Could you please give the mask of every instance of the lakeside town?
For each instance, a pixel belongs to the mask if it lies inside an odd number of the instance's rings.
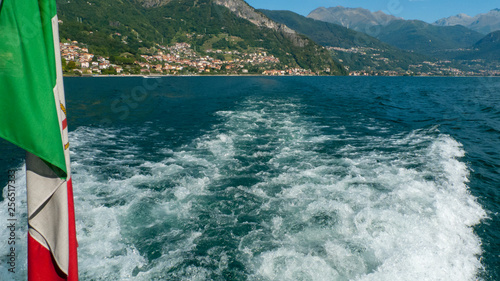
[[[448,60],[424,61],[414,64],[408,65],[408,69],[388,70],[383,70],[385,66],[392,64],[392,67],[385,67],[394,69],[398,62],[397,60],[392,60],[386,56],[384,50],[367,47],[353,47],[349,48],[333,47],[326,48],[331,52],[334,57],[338,59],[341,63],[345,63],[344,58],[353,54],[357,55],[357,59],[364,59],[372,64],[375,64],[379,69],[375,67],[364,67],[368,69],[349,69],[349,66],[346,66],[350,76],[500,76],[500,63],[496,62],[483,60],[465,61],[456,62]]]
[[[141,55],[139,60],[129,53],[120,55],[120,61],[115,58],[99,56],[90,53],[85,44],[68,39],[60,43],[61,56],[63,61],[63,67],[65,75],[73,76],[126,75],[245,75],[253,74],[279,76],[289,75],[294,76],[312,76],[320,74],[310,70],[294,67],[283,66],[278,58],[262,50],[247,53],[233,50],[208,49],[203,52],[197,52],[190,43],[176,43],[170,46],[157,45],[150,53]],[[346,66],[350,76],[500,76],[499,65],[493,65],[486,69],[479,67],[484,65],[486,61],[471,61],[459,68],[456,63],[448,60],[440,60],[438,61],[424,61],[420,63],[409,65],[408,69],[387,70],[381,69],[350,69]],[[372,48],[354,47],[348,49],[337,47],[326,48],[335,55],[339,53],[350,54],[357,54],[365,57],[382,65],[391,63],[390,59],[384,56],[384,51]],[[342,59],[338,58],[339,62],[344,63]]]
[[[116,63],[116,59],[95,55],[89,52],[85,45],[69,39],[60,43],[61,56],[63,60],[63,67],[66,75],[75,75],[79,76],[90,75],[193,75],[214,74],[243,75],[248,74],[279,75],[309,76],[318,74],[310,70],[294,67],[288,67],[280,68],[280,59],[264,51],[258,51],[250,53],[243,53],[236,50],[228,51],[207,49],[204,56],[194,50],[190,43],[176,43],[171,46],[165,46],[158,44],[152,54],[142,55],[136,60],[132,54],[124,54],[120,63]]]

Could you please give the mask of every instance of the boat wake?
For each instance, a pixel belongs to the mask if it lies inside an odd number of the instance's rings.
[[[153,140],[149,137],[157,129],[151,124],[140,131],[129,128],[101,128],[79,127],[71,136],[80,266],[80,279],[85,280],[402,280],[473,280],[480,269],[481,242],[471,229],[485,217],[485,212],[468,191],[468,168],[460,159],[465,153],[460,143],[434,128],[394,134],[372,119],[361,125],[383,134],[361,135],[346,128],[346,120],[331,118],[325,121],[303,115],[304,108],[297,99],[262,100],[250,97],[233,110],[217,112],[218,121],[206,133],[179,147],[172,147],[165,141],[162,149],[150,154],[146,141],[161,143],[163,135],[177,133],[175,128],[162,130]],[[0,235],[6,237],[4,228]]]

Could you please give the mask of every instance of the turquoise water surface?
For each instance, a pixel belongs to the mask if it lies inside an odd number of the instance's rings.
[[[65,78],[69,119],[72,167],[75,197],[81,280],[458,280],[500,280],[500,246],[500,78],[468,78],[282,77],[169,77],[154,79],[112,78]],[[2,141],[0,172],[16,168],[21,187],[24,178],[23,153]],[[25,280],[25,263],[19,260],[19,273],[9,274],[4,264],[0,263],[0,275]],[[25,254],[24,237],[20,230],[18,248]],[[25,205],[24,191],[20,187],[16,198]],[[0,246],[1,256],[8,251],[5,243]],[[0,237],[7,237],[7,229],[0,229]],[[6,221],[7,215],[0,211],[0,221]],[[24,219],[27,211],[19,211],[19,219]],[[5,199],[0,207],[6,209]]]

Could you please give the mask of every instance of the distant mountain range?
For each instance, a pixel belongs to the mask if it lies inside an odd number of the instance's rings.
[[[383,16],[382,12],[372,13],[365,9],[335,7],[329,9],[323,8],[317,9],[311,13],[316,18],[325,18],[337,23],[318,20],[311,17],[305,17],[289,11],[258,10],[274,21],[285,25],[310,38],[321,45],[330,48],[332,55],[353,71],[386,71],[391,70],[401,73],[405,70],[420,65],[419,72],[432,71],[431,63],[422,63],[442,59],[454,59],[466,61],[481,60],[500,60],[500,31],[486,36],[462,26],[437,26],[415,20],[405,20],[390,16]],[[455,64],[451,63],[448,67],[464,67],[464,62]],[[347,25],[359,30],[368,30],[368,34],[347,28]],[[329,10],[335,15],[330,17]],[[386,22],[380,25],[381,19]],[[370,32],[378,38],[370,36]],[[362,28],[365,24],[368,28]]]
[[[424,54],[428,54],[437,57],[441,57],[449,50],[468,48],[484,37],[484,35],[459,25],[455,26],[444,26],[446,27],[432,25],[418,20],[395,20],[384,26],[380,26],[380,32],[375,37],[387,43],[405,50],[408,50]]]
[[[487,13],[480,14],[473,17],[466,14],[460,14],[446,18],[441,19],[435,22],[434,21],[434,25],[443,26],[450,26],[461,25],[466,27],[472,30],[485,34],[500,30],[500,9],[494,9]]]
[[[469,29],[462,26],[441,26],[429,24],[418,20],[406,20],[385,14],[381,11],[375,12],[360,8],[346,8],[339,6],[330,8],[318,8],[311,12],[308,17],[314,19],[341,25],[356,30],[379,39],[384,42],[402,49],[424,54],[439,55],[448,50],[453,49],[466,48],[470,47],[484,36],[478,32]]]

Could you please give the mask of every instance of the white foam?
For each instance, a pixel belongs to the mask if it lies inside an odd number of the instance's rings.
[[[340,277],[336,270],[329,265],[326,260],[317,256],[298,252],[291,249],[280,248],[278,250],[262,254],[260,258],[262,264],[257,270],[255,276],[251,276],[250,280],[261,280],[262,277],[265,280],[316,280],[321,281],[336,280]]]
[[[471,228],[485,217],[485,212],[468,192],[466,187],[468,173],[467,166],[455,158],[465,155],[460,145],[449,136],[441,135],[437,137],[422,131],[405,136],[397,136],[393,139],[371,139],[368,145],[384,147],[389,143],[396,151],[387,153],[370,151],[361,152],[359,147],[347,146],[343,148],[344,155],[342,166],[347,166],[347,175],[339,179],[334,170],[328,171],[322,164],[329,161],[334,165],[334,159],[319,159],[325,157],[298,148],[284,150],[271,161],[295,157],[297,164],[308,160],[313,167],[309,168],[285,167],[283,172],[268,181],[288,186],[275,201],[283,217],[288,219],[289,229],[275,241],[276,245],[287,244],[303,250],[294,254],[290,251],[290,246],[281,246],[260,256],[261,265],[258,272],[265,280],[291,280],[288,274],[271,275],[278,270],[273,265],[283,259],[283,251],[292,256],[292,264],[308,264],[310,257],[306,254],[319,248],[317,258],[321,259],[338,273],[338,277],[328,280],[473,280],[481,266],[478,257],[481,253],[480,241]],[[418,151],[408,151],[404,145],[411,143],[428,143]],[[329,269],[320,276],[308,277],[303,280],[320,280],[328,277],[330,273]],[[322,271],[314,268],[309,269],[299,266],[300,270],[307,270],[307,277]],[[424,166],[423,171],[405,167],[407,163]],[[295,233],[293,224],[311,225]],[[437,175],[436,180],[428,180],[426,175]],[[311,240],[311,227],[314,231],[316,238]],[[355,244],[356,251],[349,250]],[[287,225],[286,219],[279,224]],[[325,225],[326,220],[334,223]]]
[[[134,244],[134,236],[139,232],[165,223],[168,218],[184,220],[192,219],[190,213],[197,196],[207,194],[205,188],[211,181],[217,174],[214,164],[197,154],[189,153],[188,149],[175,152],[170,149],[165,149],[166,159],[158,162],[145,161],[139,158],[128,158],[130,151],[138,148],[132,147],[126,142],[119,146],[113,141],[101,141],[101,138],[133,138],[126,133],[114,130],[105,134],[99,129],[80,128],[69,135],[78,141],[73,142],[73,175],[79,244],[80,276],[88,280],[149,280],[166,276],[164,272],[182,262],[184,253],[190,251],[194,245],[194,240],[200,236],[200,232],[182,233],[174,228],[164,235],[178,238],[179,234],[183,238],[174,245],[164,245],[164,249],[156,249],[164,254],[153,262],[147,259],[144,252],[140,251]],[[183,269],[181,276],[190,276],[190,280],[204,280],[208,273],[205,269],[192,267]],[[98,173],[102,167],[110,167],[115,173]],[[228,140],[221,136],[217,141],[227,144]],[[215,147],[211,143],[205,142],[204,147]],[[217,157],[223,157],[224,153],[215,153]],[[189,176],[198,170],[197,176]],[[101,161],[96,167],[94,161]],[[217,152],[218,147],[212,149]]]

